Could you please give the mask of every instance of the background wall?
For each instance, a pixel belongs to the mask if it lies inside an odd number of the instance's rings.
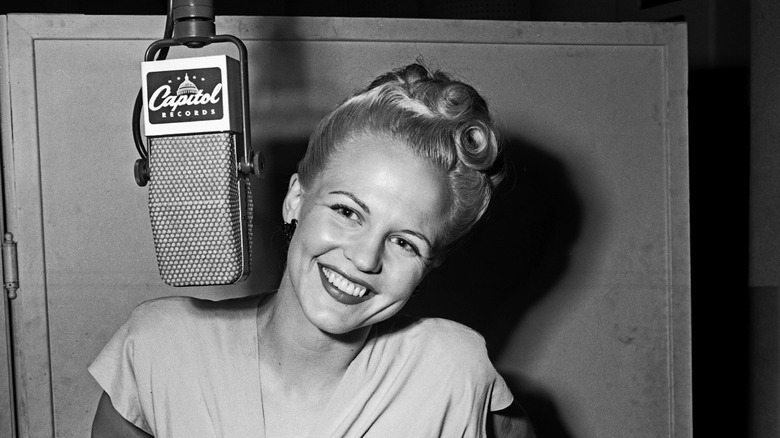
[[[359,2],[355,1],[284,1],[244,2],[233,0],[216,0],[219,15],[304,15],[478,18],[517,20],[585,21],[651,21],[684,20],[689,23],[690,79],[690,138],[694,361],[694,426],[697,433],[742,436],[750,425],[749,405],[768,413],[777,413],[776,369],[772,361],[756,354],[752,367],[775,384],[768,385],[760,378],[751,401],[749,380],[750,334],[752,329],[758,347],[776,345],[776,306],[769,305],[777,294],[775,289],[748,290],[748,197],[749,127],[748,70],[750,25],[748,3],[742,0],[652,1],[584,0],[471,1],[449,2],[445,9],[436,1]],[[164,14],[164,1],[107,2],[92,0],[49,0],[0,6],[0,12],[60,12],[98,14]],[[754,0],[752,4],[770,12],[777,9],[772,0]],[[765,20],[764,33],[755,35],[759,42],[771,35],[771,18]],[[751,323],[750,297],[767,297],[755,305]],[[756,434],[765,429],[769,416],[753,430]],[[753,12],[753,23],[758,23],[763,13]],[[756,201],[772,199],[753,193]],[[767,44],[764,53],[772,53],[772,44]]]
[[[135,306],[150,298],[183,293],[216,299],[273,289],[283,258],[273,252],[281,243],[278,209],[285,185],[316,121],[342,97],[387,69],[420,55],[478,85],[495,109],[514,167],[488,219],[471,240],[429,277],[425,292],[411,302],[411,313],[452,317],[485,333],[490,353],[544,437],[690,437],[690,305],[685,27],[678,25],[467,22],[463,21],[228,17],[218,21],[219,30],[243,37],[250,54],[254,147],[266,153],[269,176],[257,186],[256,272],[248,281],[232,287],[175,289],[162,286],[153,259],[145,191],[133,185],[129,167],[134,158],[126,112],[138,89],[138,57],[162,23],[162,17],[55,15],[21,15],[7,17],[7,68],[0,69],[3,100],[11,101],[11,110],[2,112],[6,225],[19,241],[19,263],[24,292],[13,302],[17,397],[22,436],[85,436],[100,389],[85,368]],[[211,45],[199,54],[221,50]]]
[[[753,377],[751,387],[753,409],[751,415],[756,438],[767,438],[780,436],[780,387],[777,383],[780,379],[780,160],[777,141],[780,130],[780,74],[780,56],[777,51],[777,44],[780,39],[780,4],[774,1],[756,0],[752,2],[751,61],[751,119],[750,238],[750,258],[751,342],[751,373]]]

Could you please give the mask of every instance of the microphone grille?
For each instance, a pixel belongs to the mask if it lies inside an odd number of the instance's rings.
[[[251,206],[246,205],[251,199],[248,180],[238,175],[234,133],[208,133],[204,134],[150,138],[150,169],[149,204],[154,244],[161,277],[168,284],[176,286],[231,284],[245,277],[248,272],[251,236]],[[243,239],[248,235],[250,240]]]

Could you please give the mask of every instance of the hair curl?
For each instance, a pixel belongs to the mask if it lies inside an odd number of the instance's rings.
[[[494,190],[504,175],[504,164],[496,130],[485,101],[474,88],[440,71],[432,71],[420,63],[414,63],[379,76],[367,87],[340,104],[320,122],[310,138],[307,152],[298,165],[299,178],[304,187],[312,183],[323,169],[332,155],[346,140],[365,133],[383,135],[406,144],[413,153],[433,164],[447,175],[453,203],[439,248],[445,250],[467,233],[485,213]]]

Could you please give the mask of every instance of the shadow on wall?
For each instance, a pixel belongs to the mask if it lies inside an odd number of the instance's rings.
[[[452,253],[441,267],[430,274],[421,286],[421,292],[410,301],[404,311],[415,315],[442,317],[460,322],[477,330],[485,337],[490,355],[495,358],[510,347],[510,337],[528,311],[551,291],[564,274],[569,262],[569,253],[579,234],[582,223],[582,203],[576,194],[562,162],[545,151],[514,137],[505,144],[510,167],[508,177],[499,189],[487,216],[461,246]],[[521,381],[508,379],[511,389],[526,410],[539,436],[557,438],[567,438],[571,436],[565,429],[549,396]]]
[[[282,206],[291,176],[297,171],[297,163],[304,156],[308,143],[308,137],[286,141],[278,141],[270,143],[264,152],[268,163],[273,163],[263,183],[267,185],[271,195],[268,206],[273,209],[270,215],[272,217],[270,235],[270,249],[279,262],[279,273],[283,271],[286,260],[288,243],[282,231]]]

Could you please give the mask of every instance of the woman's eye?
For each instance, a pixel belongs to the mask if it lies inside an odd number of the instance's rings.
[[[359,218],[358,214],[350,208],[343,205],[335,205],[331,208],[338,214],[347,218],[351,220],[358,220]]]
[[[391,241],[405,251],[411,254],[416,255],[420,255],[418,248],[413,244],[407,240],[399,237],[392,237]]]

